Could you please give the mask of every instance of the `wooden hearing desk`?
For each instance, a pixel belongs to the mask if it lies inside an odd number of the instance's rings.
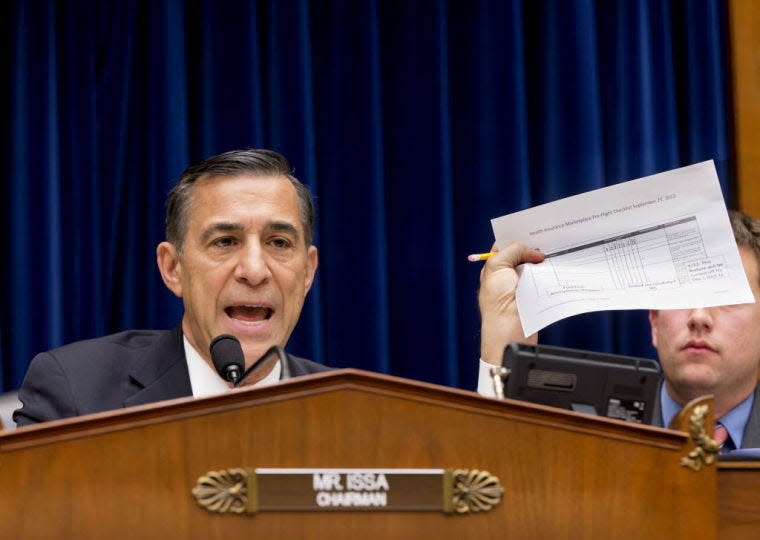
[[[268,387],[238,390],[211,398],[177,400],[38,425],[0,433],[0,538],[233,538],[239,536],[278,538],[413,538],[417,539],[564,538],[716,538],[718,529],[718,491],[714,464],[695,472],[679,463],[695,447],[686,432],[630,424],[516,401],[497,401],[466,391],[355,370],[340,370],[293,379]],[[254,468],[435,469],[486,471],[497,478],[503,491],[502,500],[489,510],[449,514],[439,511],[263,511],[253,514],[213,513],[199,504],[192,489],[212,471],[250,470]],[[224,487],[225,498],[254,492],[255,483]],[[460,501],[478,497],[478,488],[464,483],[455,488]]]

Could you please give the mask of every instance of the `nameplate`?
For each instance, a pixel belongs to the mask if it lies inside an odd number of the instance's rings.
[[[498,478],[485,471],[460,469],[359,469],[337,468],[301,469],[259,468],[255,469],[236,468],[209,472],[199,478],[192,492],[199,504],[210,512],[222,513],[251,514],[276,511],[408,511],[413,512],[436,511],[454,514],[464,514],[488,511],[501,501],[503,491]]]

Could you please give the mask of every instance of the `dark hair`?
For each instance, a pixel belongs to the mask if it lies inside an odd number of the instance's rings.
[[[751,250],[755,257],[760,270],[760,220],[750,217],[743,213],[735,210],[729,210],[728,212],[731,225],[737,245]]]
[[[189,201],[195,182],[205,176],[237,176],[243,174],[251,174],[255,176],[285,176],[292,182],[298,196],[300,217],[304,230],[306,247],[311,245],[314,233],[315,219],[314,205],[309,189],[293,175],[290,165],[285,157],[274,151],[263,149],[245,149],[231,151],[213,156],[198,164],[190,166],[181,175],[177,183],[168,194],[165,228],[166,239],[181,252],[187,228]]]

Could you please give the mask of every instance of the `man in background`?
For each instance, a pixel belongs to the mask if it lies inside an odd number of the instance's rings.
[[[713,394],[715,418],[726,428],[728,437],[723,447],[727,450],[742,448],[760,448],[760,398],[758,384],[760,372],[760,242],[760,221],[730,210],[729,217],[746,275],[755,298],[755,303],[705,308],[674,310],[654,310],[649,313],[652,343],[657,350],[664,377],[655,418],[655,424],[667,426],[678,411],[692,399],[709,394]],[[490,366],[501,366],[505,346],[511,342],[537,343],[537,335],[525,336],[520,322],[515,296],[518,278],[515,267],[524,263],[540,263],[545,256],[519,243],[513,243],[490,258],[482,269],[479,306],[482,319],[481,332],[481,355],[478,391],[486,395],[493,395],[489,374]]]
[[[314,208],[309,190],[293,176],[286,158],[272,151],[247,149],[223,153],[185,170],[167,200],[166,239],[156,247],[157,265],[166,286],[183,301],[184,311],[180,325],[171,330],[135,330],[71,344],[42,353],[33,359],[18,395],[23,406],[13,414],[18,426],[180,397],[212,395],[226,391],[232,386],[216,373],[210,354],[210,343],[217,335],[232,334],[240,341],[247,369],[274,345],[285,346],[298,320],[318,265],[317,248],[311,244],[314,231]],[[264,384],[279,381],[282,367],[274,356],[244,382],[248,384]],[[310,361],[291,356],[290,370],[294,376],[329,369]]]

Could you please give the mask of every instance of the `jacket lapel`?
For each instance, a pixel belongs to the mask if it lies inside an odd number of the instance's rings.
[[[742,448],[760,448],[760,384],[755,388],[753,405],[743,434]]]
[[[129,374],[129,381],[134,391],[124,402],[124,407],[146,404],[164,400],[192,396],[192,390],[184,350],[181,327],[179,325],[160,337],[153,347],[147,350],[135,367]]]

